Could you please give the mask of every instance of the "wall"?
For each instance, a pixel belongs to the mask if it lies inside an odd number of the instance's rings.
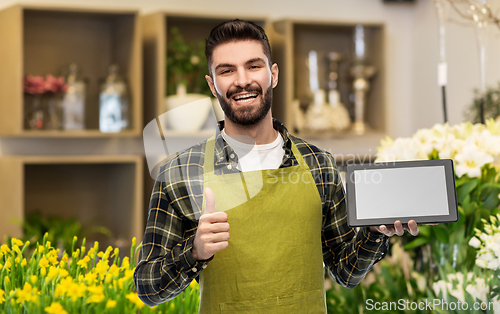
[[[237,18],[239,14],[267,16],[273,19],[286,18],[328,19],[349,22],[367,22],[386,23],[386,68],[387,88],[386,92],[387,108],[388,134],[392,136],[410,136],[418,128],[431,126],[442,121],[440,94],[437,84],[438,39],[437,34],[437,20],[432,0],[418,0],[413,4],[386,4],[379,0],[309,0],[294,1],[292,6],[289,1],[254,0],[250,2],[190,0],[181,1],[151,0],[134,1],[130,0],[73,0],[71,6],[87,7],[138,8],[144,13],[160,10],[170,10],[180,12],[206,12],[232,14]],[[472,98],[472,89],[479,85],[477,54],[473,30],[453,24],[449,26],[447,47],[449,54],[449,119],[452,124],[463,121],[462,111]],[[28,139],[0,138],[0,154],[103,154],[144,153],[141,139]],[[499,79],[499,62],[495,56],[499,49],[498,38],[500,31],[492,28],[492,46],[488,68],[488,82],[493,85]],[[68,5],[67,1],[55,1],[33,0],[27,3],[41,4]],[[0,9],[16,3],[16,1],[0,0]]]

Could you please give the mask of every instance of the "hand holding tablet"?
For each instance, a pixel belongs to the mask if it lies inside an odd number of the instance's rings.
[[[425,160],[423,161],[408,161],[359,165],[348,165],[346,175],[348,215],[348,225],[352,227],[379,226],[385,225],[387,229],[371,228],[387,235],[403,233],[402,227],[406,224],[406,230],[413,234],[418,233],[417,224],[432,224],[458,221],[458,213],[453,166],[452,160]],[[415,225],[409,222],[415,220]]]

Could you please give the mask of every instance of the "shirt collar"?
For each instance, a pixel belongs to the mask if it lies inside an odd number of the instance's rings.
[[[217,132],[214,148],[215,152],[215,163],[214,165],[217,169],[217,166],[226,166],[231,163],[231,168],[235,169],[238,163],[238,159],[234,151],[224,139],[221,133]],[[284,159],[293,156],[291,149],[292,145],[290,134],[284,124],[277,119],[273,118],[273,128],[277,130],[284,139],[283,147],[285,154]],[[224,120],[218,122],[219,130],[220,132],[224,127]]]

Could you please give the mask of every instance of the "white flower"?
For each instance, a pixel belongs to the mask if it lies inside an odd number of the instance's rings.
[[[469,245],[475,248],[479,248],[479,247],[481,243],[481,241],[475,237],[472,237],[470,241],[469,240]]]
[[[487,296],[489,293],[489,288],[486,284],[484,279],[482,278],[475,278],[476,281],[474,285],[471,284],[467,285],[466,290],[470,295],[484,302],[488,301],[487,300]]]
[[[468,145],[463,148],[462,153],[458,153],[455,157],[455,161],[457,164],[455,168],[455,171],[458,177],[468,174],[470,178],[475,177],[479,177],[481,174],[481,167],[488,163],[490,163],[493,161],[493,157],[486,153],[482,152],[478,150],[477,146],[473,145]]]

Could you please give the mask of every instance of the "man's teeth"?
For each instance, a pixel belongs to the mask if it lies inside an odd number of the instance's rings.
[[[249,94],[239,95],[235,97],[234,96],[235,101],[242,102],[247,102],[251,101],[254,97],[257,97],[257,95],[256,93],[253,93]]]

